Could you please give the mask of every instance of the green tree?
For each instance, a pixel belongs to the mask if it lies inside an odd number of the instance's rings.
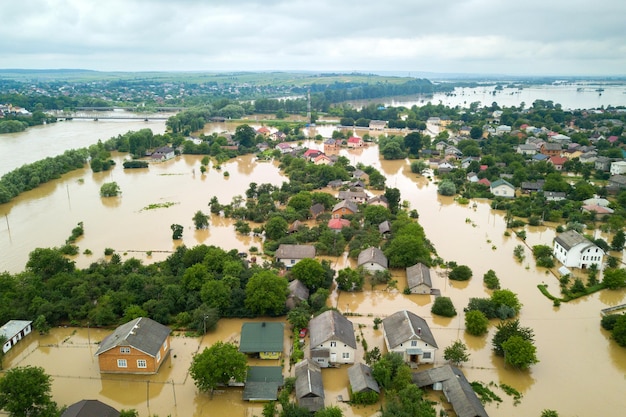
[[[285,309],[285,304],[288,293],[288,283],[286,279],[278,276],[271,271],[264,270],[256,273],[251,277],[246,285],[245,292],[245,307],[255,314],[260,315],[279,315],[283,313]]]
[[[191,376],[194,381],[197,388],[202,392],[212,391],[220,385],[226,385],[232,380],[239,382],[244,382],[247,372],[247,362],[245,354],[241,353],[235,344],[218,341],[209,348],[205,348],[202,353],[194,355],[189,370]]]
[[[452,196],[456,194],[456,186],[451,180],[445,179],[439,183],[438,189],[438,193],[444,196]]]
[[[390,211],[395,214],[397,212],[401,198],[401,193],[399,189],[395,188],[386,188],[384,195],[388,202],[388,206]]]
[[[460,340],[456,340],[453,344],[449,346],[444,349],[444,358],[455,366],[468,361],[469,359],[468,349],[466,345]]]
[[[337,406],[327,406],[316,412],[315,411],[314,417],[342,417],[343,413],[341,409]]]
[[[490,269],[485,273],[483,277],[483,281],[488,289],[499,289],[500,287],[500,283],[495,271],[494,271]]]
[[[424,240],[420,235],[402,234],[394,237],[384,250],[385,255],[388,259],[390,268],[405,268],[414,265],[419,262],[426,264],[429,264],[430,259],[430,254]]]
[[[521,326],[519,320],[515,320],[506,322],[502,322],[497,326],[497,330],[492,340],[492,344],[495,354],[499,356],[504,356],[504,352],[503,343],[513,336],[518,336],[532,343],[534,340],[534,332],[529,328]]]
[[[469,267],[465,265],[459,265],[452,268],[448,275],[449,279],[459,281],[465,281],[471,278],[473,273]]]
[[[286,236],[287,232],[289,226],[287,222],[283,217],[279,216],[272,216],[266,223],[264,228],[266,237],[271,240],[278,240]]]
[[[72,273],[75,269],[75,263],[64,256],[58,249],[42,248],[37,248],[29,254],[29,259],[26,264],[26,269],[40,276],[45,280],[50,278],[55,275],[61,273]]]
[[[626,243],[626,235],[623,230],[618,230],[612,239],[611,244],[611,250],[618,251],[619,251],[623,250]]]
[[[504,354],[505,362],[508,364],[520,369],[526,369],[539,361],[536,356],[536,348],[531,341],[525,339],[518,335],[512,336],[502,343],[502,347]]]
[[[473,126],[470,130],[470,136],[471,138],[476,140],[481,138],[483,134],[483,130],[482,128],[477,126]]]
[[[544,409],[541,414],[540,417],[559,417],[559,415],[557,411],[549,409]]]
[[[309,258],[305,258],[296,263],[291,269],[291,276],[295,279],[299,280],[312,292],[323,286],[325,279],[325,272],[324,268],[319,261]]]
[[[201,211],[199,210],[194,214],[193,219],[193,221],[196,229],[204,229],[208,228],[209,224],[209,217]]]
[[[514,310],[515,314],[519,314],[519,312],[522,306],[516,294],[508,289],[502,289],[500,290],[496,290],[492,293],[491,300],[494,305],[498,308],[499,306],[504,305]]]
[[[482,311],[476,310],[472,310],[465,313],[465,323],[466,331],[471,334],[476,336],[480,336],[486,333],[488,329],[489,320]]]
[[[449,297],[440,296],[436,298],[431,309],[431,313],[434,314],[446,317],[454,317],[457,313],[452,301]]]
[[[178,224],[172,224],[170,227],[172,231],[172,239],[177,240],[182,239],[183,231],[184,229],[182,225]]]
[[[100,191],[100,195],[103,197],[110,197],[117,196],[122,191],[116,182],[110,182],[108,183],[104,183],[101,187]]]
[[[607,269],[604,272],[603,282],[606,288],[613,289],[618,289],[626,286],[626,270],[618,268],[613,268]]]
[[[423,145],[422,142],[422,135],[418,132],[412,132],[404,137],[404,145],[411,155],[418,155],[419,151],[421,150]]]
[[[351,268],[344,268],[338,272],[336,280],[339,289],[343,291],[360,291],[364,284],[364,278],[362,274],[358,271]]]
[[[256,132],[253,128],[246,124],[237,126],[235,133],[234,140],[238,142],[241,147],[248,148],[254,146],[255,142]]]
[[[54,417],[58,415],[56,403],[52,399],[51,392],[51,380],[50,376],[46,374],[43,368],[27,366],[25,367],[18,367],[8,370],[0,380],[0,408],[8,412],[10,417]]]
[[[611,332],[612,337],[621,347],[626,347],[626,315],[621,314],[616,321]]]

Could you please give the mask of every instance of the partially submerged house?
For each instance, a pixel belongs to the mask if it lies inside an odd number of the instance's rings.
[[[348,369],[348,375],[352,393],[355,394],[370,392],[375,392],[380,394],[380,387],[372,375],[371,368],[363,363],[356,363]]]
[[[490,190],[492,194],[497,197],[511,198],[515,197],[515,187],[504,179],[499,179],[491,183]]]
[[[278,391],[284,384],[284,379],[281,366],[250,366],[248,370],[243,393],[243,400],[248,401],[275,401],[278,397]]]
[[[298,262],[303,259],[308,258],[315,258],[316,251],[314,246],[310,245],[301,245],[285,244],[281,244],[278,248],[275,253],[275,257],[277,262],[282,262],[288,269],[294,266]]]
[[[387,317],[382,320],[384,337],[388,352],[395,352],[401,354],[405,361],[411,365],[417,365],[421,363],[434,363],[435,358],[435,354],[438,348],[433,335],[426,321],[422,318],[407,310],[401,310]]]
[[[296,398],[298,405],[307,409],[313,413],[323,408],[325,396],[320,366],[314,362],[308,359],[304,359],[295,365],[295,372],[296,380],[295,384]]]
[[[175,154],[175,150],[172,148],[168,146],[165,146],[155,149],[151,155],[152,160],[163,161],[168,160],[174,158]]]
[[[290,281],[288,285],[288,289],[289,293],[286,302],[286,307],[291,310],[298,306],[302,302],[308,300],[309,296],[309,289],[301,281],[296,279],[297,280]]]
[[[32,321],[24,320],[10,320],[0,328],[0,336],[4,336],[6,340],[2,347],[4,353],[8,352],[11,348],[27,335],[32,332]]]
[[[596,264],[600,271],[603,265],[604,250],[599,247],[579,233],[574,230],[569,230],[560,234],[554,239],[553,254],[565,267],[574,267],[584,269]]]
[[[239,347],[239,351],[248,355],[257,356],[262,359],[279,359],[283,352],[284,330],[284,323],[276,322],[247,322],[242,324],[240,342]]]
[[[370,247],[365,249],[359,253],[357,263],[358,267],[362,267],[366,270],[370,272],[374,273],[378,271],[383,271],[387,270],[388,266],[388,259],[380,249],[375,247]]]
[[[455,367],[448,365],[434,368],[418,372],[412,373],[412,382],[420,388],[429,387],[436,391],[442,391],[448,401],[452,406],[457,417],[488,417],[487,413],[472,387],[464,375],[462,371]]]
[[[432,283],[430,269],[425,265],[421,263],[418,263],[410,267],[406,268],[407,286],[411,294],[430,294],[432,289]]]
[[[114,408],[98,400],[82,400],[69,406],[61,415],[61,417],[120,417],[120,412]]]
[[[156,374],[169,353],[171,329],[149,318],[140,317],[116,328],[114,332],[101,341],[99,349],[95,354],[98,359],[99,367],[101,373]]]
[[[311,357],[320,367],[327,367],[337,364],[349,364],[354,363],[357,346],[354,332],[353,323],[336,310],[328,310],[311,319],[309,323]]]

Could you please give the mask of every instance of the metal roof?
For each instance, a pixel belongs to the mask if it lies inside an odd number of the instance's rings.
[[[389,267],[388,266],[388,259],[380,249],[375,247],[369,247],[359,253],[358,258],[357,265],[360,266],[364,264],[372,262],[372,263],[376,263],[380,265],[385,268]]]
[[[296,397],[299,406],[307,408],[309,411],[314,412],[324,407],[324,396],[325,398],[323,383],[320,366],[314,362],[308,359],[304,359],[295,365],[296,384],[295,382]]]
[[[247,322],[242,325],[239,351],[245,353],[272,352],[283,352],[284,328],[284,323],[274,322]]]
[[[155,357],[163,344],[171,332],[169,328],[149,318],[141,317],[120,326],[111,334],[102,341],[98,350],[95,355],[97,356],[115,347],[122,346],[130,346],[151,356]]]
[[[437,348],[437,345],[433,335],[426,321],[422,318],[407,310],[401,310],[383,319],[382,323],[384,331],[384,335],[387,340],[389,347],[392,349],[410,340],[421,340]]]
[[[120,416],[120,412],[114,408],[98,400],[82,400],[69,406],[61,416],[62,417],[116,417]]]
[[[357,346],[354,332],[353,323],[336,310],[328,310],[309,321],[310,340],[311,346],[315,348],[327,341],[332,340],[337,340],[355,349]]]
[[[378,384],[372,375],[370,367],[362,363],[356,363],[348,369],[348,375],[351,387],[353,392],[359,392],[374,391],[380,394],[380,389]]]
[[[424,284],[429,287],[432,287],[432,282],[430,273],[430,269],[425,265],[421,263],[418,263],[410,267],[406,268],[407,283],[409,288],[413,288],[421,284]]]
[[[32,323],[32,321],[22,320],[11,320],[3,325],[0,329],[0,336],[5,336],[9,340],[18,333]]]

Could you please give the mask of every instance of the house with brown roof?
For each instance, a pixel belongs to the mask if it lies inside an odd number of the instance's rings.
[[[541,146],[540,151],[541,153],[549,157],[554,156],[560,156],[562,151],[562,147],[560,144],[556,143],[545,143]]]
[[[325,211],[325,209],[324,205],[320,203],[316,203],[311,206],[310,210],[312,218],[315,219],[321,214]]]
[[[102,373],[156,374],[170,351],[170,337],[171,329],[149,318],[139,317],[115,329],[113,333],[103,339],[95,355],[98,359],[99,368]]]
[[[383,271],[387,270],[388,266],[388,259],[380,249],[376,247],[370,247],[365,249],[359,253],[357,263],[358,267],[362,267],[366,270],[372,273],[379,271]]]
[[[309,321],[310,347],[311,358],[321,367],[326,367],[336,364],[349,364],[354,363],[357,346],[354,331],[353,323],[336,310],[327,310]]]
[[[432,290],[432,283],[430,269],[425,265],[421,263],[418,263],[410,267],[406,268],[407,286],[411,294],[430,294]]]
[[[283,243],[278,248],[274,254],[277,262],[282,262],[288,270],[303,259],[308,258],[315,259],[315,246],[311,245],[289,245]]]
[[[407,310],[401,310],[383,319],[382,323],[385,342],[388,352],[395,352],[401,354],[404,360],[411,365],[416,365],[420,363],[434,363],[435,359],[435,354],[438,348],[433,335],[426,321],[422,318]]]
[[[332,165],[333,163],[332,159],[326,155],[322,153],[313,159],[313,163],[316,165]]]

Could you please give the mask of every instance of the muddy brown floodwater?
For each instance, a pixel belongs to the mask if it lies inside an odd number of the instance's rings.
[[[556,307],[538,291],[537,284],[545,283],[554,294],[560,290],[555,275],[535,267],[529,247],[540,243],[551,245],[555,235],[553,227],[527,227],[526,258],[522,263],[513,258],[513,248],[523,241],[505,234],[504,213],[492,210],[488,201],[478,200],[465,206],[437,194],[435,180],[411,174],[408,160],[381,161],[376,145],[353,151],[341,151],[351,162],[374,166],[387,176],[387,186],[399,188],[403,197],[419,214],[419,221],[441,258],[470,266],[474,278],[462,283],[448,281],[444,274],[435,274],[433,286],[452,299],[459,314],[452,319],[431,316],[432,296],[401,294],[407,280],[403,270],[392,270],[398,288],[377,287],[358,293],[332,293],[328,303],[351,316],[359,335],[371,347],[385,348],[381,330],[373,330],[373,320],[406,308],[427,319],[439,346],[436,364],[443,364],[443,349],[459,338],[470,348],[470,360],[462,368],[469,380],[509,384],[524,395],[518,405],[498,387],[494,390],[504,401],[485,405],[491,416],[540,416],[542,409],[555,409],[563,416],[622,416],[626,407],[626,349],[618,347],[600,326],[600,309],[625,302],[626,291],[605,291]],[[75,171],[0,206],[0,270],[20,272],[33,248],[60,246],[78,222],[84,222],[85,235],[77,243],[82,251],[89,248],[94,255],[81,254],[74,259],[81,268],[103,257],[104,248],[114,248],[124,259],[135,257],[147,263],[165,259],[177,245],[211,244],[244,251],[262,244],[259,237],[236,235],[231,220],[213,216],[208,231],[194,231],[192,217],[197,210],[208,212],[207,202],[215,195],[224,204],[237,195],[243,195],[250,182],[280,184],[286,180],[274,163],[257,163],[252,156],[243,156],[224,164],[220,172],[212,165],[206,174],[200,174],[200,156],[184,156],[140,170],[122,170],[123,155],[113,155],[118,164],[111,172],[93,174],[87,169]],[[49,336],[31,335],[10,352],[4,365],[41,365],[53,376],[52,396],[60,404],[69,404],[84,398],[98,398],[120,409],[136,408],[141,415],[204,416],[222,415],[243,416],[261,415],[262,405],[243,403],[240,388],[229,388],[217,393],[213,400],[198,392],[186,373],[193,353],[217,340],[237,340],[242,320],[220,320],[217,330],[200,339],[179,335],[172,340],[172,353],[158,375],[150,377],[124,376],[99,376],[95,359],[96,343],[108,333],[99,329],[55,328]],[[489,297],[481,276],[492,268],[503,286],[517,293],[523,306],[520,316],[521,325],[533,328],[539,363],[524,373],[503,365],[502,359],[491,354],[491,340],[497,322],[493,320],[487,337],[476,337],[465,334],[463,309],[471,297]],[[323,370],[327,405],[338,404],[347,416],[375,416],[379,407],[352,407],[337,401],[337,396],[347,397],[347,367]],[[116,180],[122,191],[121,197],[104,199],[98,195],[101,184]],[[185,226],[182,242],[172,242],[170,226],[173,222]],[[355,263],[345,256],[329,258],[337,270]],[[147,210],[148,205],[174,203],[171,207]],[[306,146],[321,148],[321,142],[305,142]],[[287,364],[284,375],[293,374]],[[439,393],[431,393],[431,398],[439,400]]]

